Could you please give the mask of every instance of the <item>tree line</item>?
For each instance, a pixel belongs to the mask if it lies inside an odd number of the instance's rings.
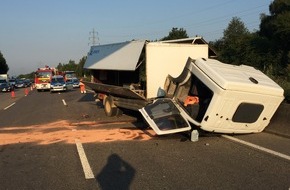
[[[57,67],[55,67],[59,70],[57,71],[74,71],[76,72],[76,76],[78,77],[89,76],[90,74],[91,73],[87,70],[83,69],[83,65],[84,66],[86,60],[86,56],[85,56],[80,59],[78,64],[73,60],[69,60],[69,62],[65,64],[59,63]]]
[[[87,56],[83,56],[79,61],[77,64],[74,60],[69,60],[69,62],[67,63],[59,63],[56,68],[59,71],[75,71],[77,77],[81,78],[81,77],[85,76],[89,76],[90,74],[91,73],[87,70],[83,69],[84,63],[85,65],[86,57]],[[24,78],[33,79],[34,77],[35,72],[30,72],[32,73],[25,74],[21,74],[17,77],[20,78]]]
[[[290,0],[274,0],[269,6],[270,15],[261,14],[260,19],[260,27],[258,31],[253,32],[249,32],[242,21],[238,17],[233,17],[228,26],[224,31],[222,38],[210,43],[210,44],[216,51],[218,55],[217,59],[223,62],[231,64],[243,64],[253,66],[266,74],[284,88],[286,98],[290,100],[290,24]]]
[[[215,51],[217,54],[217,59],[222,62],[230,64],[239,65],[243,64],[252,66],[260,70],[279,84],[285,91],[286,100],[290,100],[290,23],[290,0],[274,0],[269,6],[270,15],[262,14],[261,13],[259,30],[252,32],[248,30],[239,17],[233,17],[224,31],[221,38],[208,43]],[[172,28],[171,32],[169,32],[169,35],[160,40],[166,40],[184,38],[189,37],[184,29]]]

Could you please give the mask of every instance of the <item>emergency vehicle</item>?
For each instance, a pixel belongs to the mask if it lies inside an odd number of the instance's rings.
[[[55,75],[57,70],[55,68],[51,68],[48,66],[43,67],[45,68],[38,68],[38,69],[35,73],[35,89],[36,87],[37,91],[50,90],[50,84],[52,76]]]
[[[63,74],[65,81],[72,81],[73,78],[76,78],[76,74],[75,71],[64,71]]]

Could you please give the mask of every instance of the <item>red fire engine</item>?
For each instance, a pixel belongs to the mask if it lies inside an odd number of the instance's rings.
[[[35,73],[35,86],[38,91],[43,90],[49,90],[50,88],[50,84],[52,76],[56,74],[56,70],[55,68],[51,68],[48,66],[43,67],[45,68],[38,68],[38,69]]]

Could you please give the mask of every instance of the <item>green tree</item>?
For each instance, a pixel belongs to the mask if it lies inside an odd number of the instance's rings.
[[[24,78],[33,80],[34,78],[35,72],[32,72],[28,74],[21,74],[17,77],[20,78]]]
[[[188,38],[188,36],[186,30],[185,30],[182,28],[178,29],[178,28],[173,27],[171,31],[169,32],[168,36],[164,37],[160,39],[161,41],[168,40],[180,39],[184,38]]]
[[[81,58],[77,66],[76,71],[76,75],[79,77],[83,77],[84,75],[88,76],[90,75],[90,71],[83,68],[87,58],[86,56],[85,56]]]
[[[247,30],[242,22],[238,18],[234,17],[224,32],[224,36],[214,42],[210,43],[216,50],[218,54],[218,59],[226,63],[241,64],[245,64],[253,66],[261,70],[283,87],[285,91],[285,95],[290,102],[290,82],[289,84],[290,77],[289,73],[290,69],[290,0],[274,0],[269,6],[270,15],[261,14],[260,30],[256,32],[251,33]]]
[[[76,71],[77,67],[77,65],[74,60],[69,60],[68,64],[63,65],[64,69],[64,70],[69,71]]]
[[[63,66],[60,62],[56,68],[57,70],[62,71],[63,71]]]
[[[241,20],[237,17],[233,17],[228,26],[224,31],[223,34],[223,38],[222,38],[218,40],[214,43],[214,47],[218,52],[219,59],[224,62],[230,63],[233,64],[245,64],[245,60],[246,52],[245,50],[247,45],[246,45],[250,37],[250,33]]]
[[[88,70],[83,69],[83,67],[85,63],[87,57],[85,56],[81,58],[78,64],[74,63],[76,62],[72,60],[69,60],[69,62],[65,64],[59,63],[57,67],[56,68],[60,71],[74,71],[76,72],[76,76],[81,77],[85,76],[84,75],[88,76],[90,75],[90,71]]]
[[[260,29],[259,33],[261,37],[264,37],[271,42],[272,48],[274,51],[270,52],[275,54],[276,58],[276,64],[274,64],[272,70],[274,76],[287,75],[286,69],[290,59],[290,0],[274,0],[269,7],[270,15],[261,14],[261,20]]]
[[[8,64],[7,66],[6,61],[2,53],[1,52],[0,50],[0,74],[7,74],[7,73],[9,69]]]
[[[266,36],[267,38],[276,40],[279,45],[284,48],[286,47],[290,47],[289,41],[290,43],[290,1],[288,0],[276,0],[271,3],[269,7],[270,15],[261,14],[260,34],[263,36]]]
[[[70,61],[66,64],[59,63],[57,67],[56,68],[60,71],[75,71],[77,70],[77,66],[79,66],[75,63],[76,62],[72,60],[68,60]]]

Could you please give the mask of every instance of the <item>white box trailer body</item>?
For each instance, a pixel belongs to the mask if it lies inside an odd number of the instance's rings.
[[[176,77],[183,69],[188,57],[196,58],[201,57],[208,58],[209,52],[213,52],[205,41],[200,37],[196,37],[192,38],[182,39],[188,41],[188,44],[181,40],[168,41],[164,42],[149,42],[142,40],[126,42],[111,44],[92,46],[87,58],[84,68],[92,70],[97,70],[102,72],[99,77],[98,81],[107,78],[104,73],[107,73],[111,71],[131,71],[133,72],[138,69],[141,64],[145,64],[146,72],[146,86],[144,95],[146,99],[155,98],[164,94],[163,92],[164,81],[168,74]],[[140,59],[142,52],[145,56]],[[117,84],[123,86],[130,84]],[[177,43],[181,41],[184,43]]]
[[[151,42],[146,45],[146,64],[147,98],[154,98],[164,94],[162,92],[165,80],[168,74],[176,78],[182,71],[189,56],[194,59],[201,57],[208,58],[209,48],[207,44],[182,44],[159,42]]]

